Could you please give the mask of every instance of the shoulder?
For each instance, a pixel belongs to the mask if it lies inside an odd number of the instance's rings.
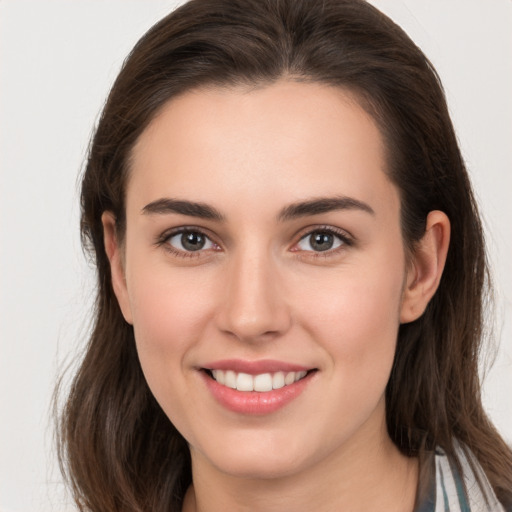
[[[498,500],[485,474],[476,459],[468,449],[457,443],[456,448],[456,459],[447,455],[439,446],[434,451],[426,452],[420,457],[420,475],[417,502],[414,512],[512,512],[505,509]]]

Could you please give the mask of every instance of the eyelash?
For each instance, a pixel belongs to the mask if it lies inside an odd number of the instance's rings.
[[[329,226],[316,226],[308,228],[302,232],[297,242],[294,243],[294,248],[303,240],[311,236],[316,233],[321,234],[333,235],[342,243],[334,249],[328,249],[324,251],[303,251],[291,248],[291,252],[302,253],[300,257],[309,258],[327,258],[338,255],[343,250],[354,245],[354,240],[352,236],[345,231]],[[182,251],[170,245],[169,240],[177,235],[190,234],[198,234],[206,238],[216,247],[215,251],[218,251],[220,246],[201,228],[191,226],[189,227],[181,227],[164,232],[157,240],[156,245],[162,247],[174,256],[182,258],[196,258],[203,257],[205,251],[209,251],[212,249],[200,249],[196,251]]]
[[[220,247],[217,243],[213,241],[211,236],[206,233],[203,229],[191,226],[189,227],[181,227],[164,232],[158,239],[156,245],[162,247],[174,256],[181,258],[196,258],[204,256],[205,249],[201,249],[196,251],[184,251],[174,248],[169,242],[174,236],[186,234],[198,234],[204,237],[211,242],[217,247]]]
[[[339,246],[333,249],[329,249],[324,251],[309,251],[293,250],[291,251],[301,253],[301,257],[308,258],[321,258],[326,259],[330,257],[334,257],[339,255],[339,253],[354,245],[354,239],[350,234],[343,230],[329,226],[315,226],[304,229],[298,240],[293,246],[297,246],[301,241],[310,237],[314,234],[324,234],[331,235],[339,239],[341,243]]]

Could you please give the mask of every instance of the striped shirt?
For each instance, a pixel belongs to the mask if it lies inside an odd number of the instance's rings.
[[[438,448],[433,452],[427,452],[420,465],[420,474],[418,490],[414,512],[512,512],[504,508],[497,499],[487,478],[475,458],[470,455],[475,472],[471,467],[468,458],[458,446],[457,451],[462,468],[462,476],[454,464],[442,449]],[[479,478],[483,488],[478,483]]]

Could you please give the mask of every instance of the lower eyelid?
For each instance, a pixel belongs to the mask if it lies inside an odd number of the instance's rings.
[[[169,255],[175,258],[190,259],[203,259],[212,256],[212,252],[217,252],[216,243],[214,248],[200,249],[196,251],[181,250],[168,243],[164,241],[157,244],[165,250]]]

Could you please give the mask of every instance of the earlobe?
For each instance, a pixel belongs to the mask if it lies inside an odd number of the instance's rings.
[[[422,315],[431,299],[434,295],[439,285],[444,268],[448,251],[450,236],[450,221],[445,213],[437,210],[428,213],[425,233],[417,245],[408,269],[402,299],[400,322],[405,323],[411,322],[417,319]]]
[[[116,233],[116,219],[112,212],[106,211],[102,215],[102,220],[104,235],[104,243],[106,254],[110,262],[112,286],[121,310],[126,322],[133,324],[132,317],[125,275],[125,272],[122,255],[122,247],[120,247]]]

